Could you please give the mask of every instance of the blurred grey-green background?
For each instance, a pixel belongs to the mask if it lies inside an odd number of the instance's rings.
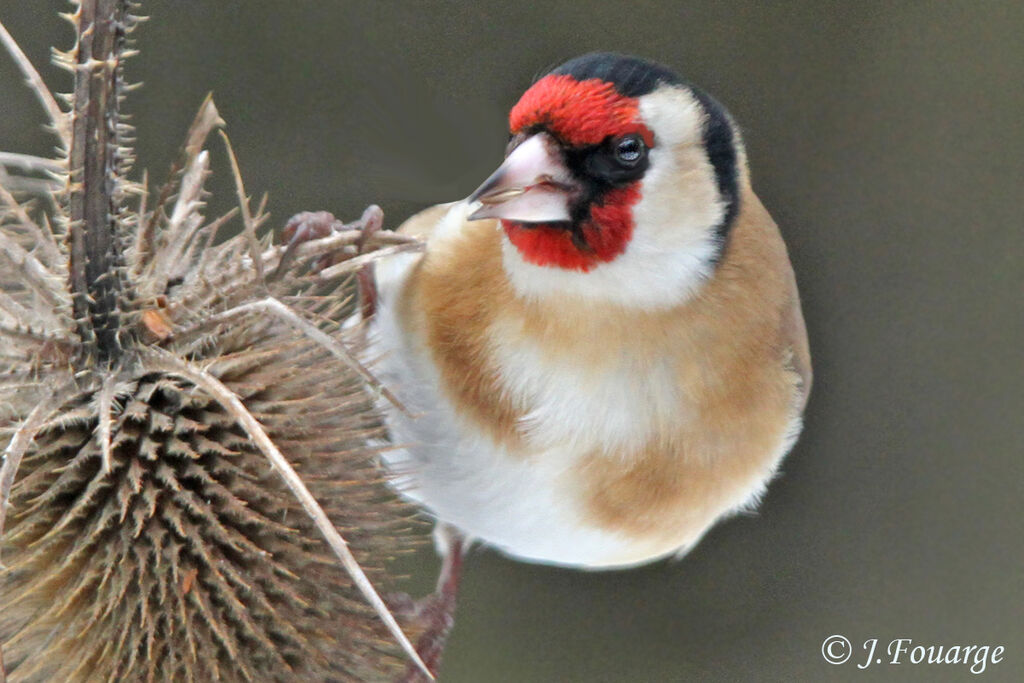
[[[755,188],[783,229],[801,285],[817,379],[803,434],[758,513],[719,525],[686,559],[627,572],[587,574],[513,563],[485,550],[472,554],[442,680],[454,682],[825,680],[969,680],[968,665],[877,665],[858,671],[865,639],[913,638],[913,644],[1004,645],[1004,661],[987,669],[985,681],[1024,681],[1024,304],[1024,4],[1017,2],[861,2],[653,1],[630,3],[402,2],[149,0],[129,74],[146,85],[127,103],[138,129],[140,165],[161,179],[203,95],[212,90],[227,122],[250,192],[268,191],[275,225],[296,211],[323,208],[354,218],[370,201],[382,204],[392,226],[423,205],[466,196],[500,162],[507,110],[533,78],[568,57],[597,48],[637,53],[666,63],[725,102],[745,131]],[[67,89],[67,76],[47,65],[49,46],[68,47],[71,29],[54,15],[68,6],[60,0],[2,0],[0,17],[52,85]],[[47,154],[52,143],[39,126],[44,117],[8,59],[0,59],[0,150]],[[852,661],[833,667],[821,658],[822,640],[841,633],[855,643]],[[215,209],[233,203],[224,155],[216,150]],[[409,566],[421,591],[429,587],[437,561],[426,551]]]

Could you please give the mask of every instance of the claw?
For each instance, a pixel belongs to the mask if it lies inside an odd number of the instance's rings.
[[[300,212],[289,219],[281,233],[281,242],[294,243],[298,241],[299,243],[329,236],[337,229],[341,229],[344,224],[328,211],[317,211],[315,212]]]
[[[356,243],[358,253],[362,253],[365,247],[367,241],[371,236],[382,228],[383,224],[383,211],[379,206],[374,204],[367,207],[360,218],[357,225],[362,231],[360,238]]]
[[[271,280],[276,279],[290,267],[294,259],[296,247],[302,243],[329,236],[336,230],[343,228],[344,224],[331,213],[326,211],[301,212],[291,217],[286,224],[280,235],[280,242],[288,244],[277,267],[271,276]],[[314,266],[315,270],[321,270],[337,262],[333,255],[326,255],[317,260]]]
[[[362,253],[370,237],[383,227],[383,212],[379,206],[371,205],[366,208],[358,221],[350,224],[345,224],[328,211],[300,212],[289,219],[282,230],[279,239],[279,243],[286,243],[287,247],[270,279],[275,279],[286,271],[294,260],[296,247],[303,243],[327,237],[338,231],[347,230],[360,230],[361,234],[355,244],[358,253]],[[321,271],[342,261],[344,256],[339,252],[322,256],[315,261],[314,266],[315,271]]]

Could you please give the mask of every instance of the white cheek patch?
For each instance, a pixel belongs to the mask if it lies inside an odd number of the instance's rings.
[[[640,113],[643,120],[656,134],[655,145],[661,147],[698,146],[702,144],[703,128],[703,112],[697,100],[687,91],[676,88],[663,88],[640,98]]]

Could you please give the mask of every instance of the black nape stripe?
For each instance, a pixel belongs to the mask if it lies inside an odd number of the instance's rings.
[[[695,86],[687,86],[697,99],[706,114],[702,132],[703,143],[710,162],[714,170],[719,194],[726,205],[724,217],[716,228],[716,235],[720,242],[719,258],[724,255],[730,231],[739,209],[737,142],[731,116],[723,106],[709,95]]]
[[[725,215],[715,230],[721,245],[719,257],[724,254],[730,230],[739,210],[737,140],[732,119],[727,110],[711,96],[682,79],[668,68],[658,63],[632,56],[603,52],[594,52],[572,59],[549,73],[557,75],[568,75],[577,80],[598,79],[610,83],[621,94],[628,97],[641,97],[652,92],[661,85],[666,84],[688,89],[696,98],[706,114],[702,132],[703,141],[709,160],[713,167],[720,196],[726,205]]]

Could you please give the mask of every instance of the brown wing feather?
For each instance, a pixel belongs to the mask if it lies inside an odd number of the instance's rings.
[[[800,394],[800,412],[806,406],[812,385],[813,377],[806,327],[801,308],[800,300],[795,281],[791,275],[790,282],[791,296],[787,308],[784,312],[780,332],[784,344],[790,348],[792,355],[790,363],[792,368],[800,377],[801,383],[799,390]]]

